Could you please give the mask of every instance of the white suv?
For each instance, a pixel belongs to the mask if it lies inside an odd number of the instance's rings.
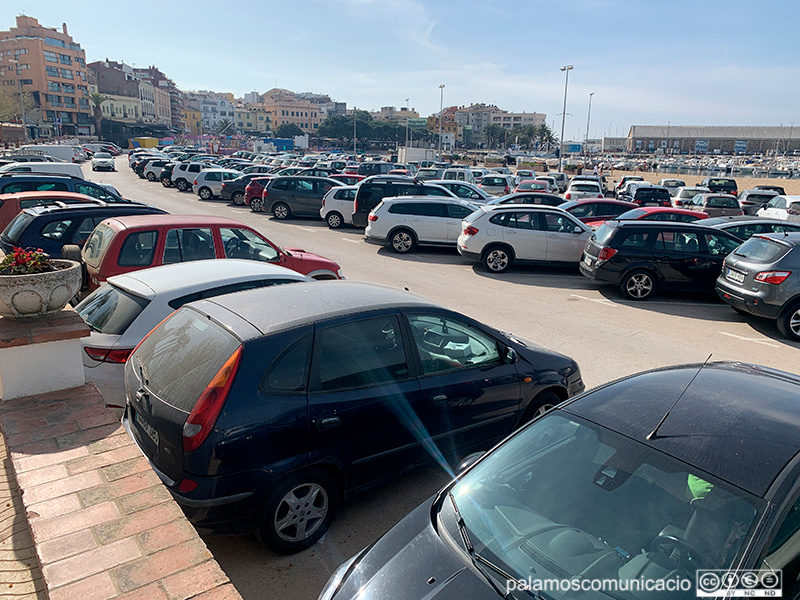
[[[193,182],[200,170],[212,168],[211,166],[204,163],[196,162],[180,162],[174,168],[171,177],[173,183],[180,192],[191,190]]]
[[[499,273],[504,271],[513,263],[556,263],[577,265],[581,258],[585,244],[593,231],[561,208],[528,204],[501,204],[497,205],[483,205],[474,213],[465,218],[462,224],[462,231],[457,240],[458,251],[463,256],[482,263],[488,271]]]
[[[571,181],[564,195],[565,200],[576,200],[586,198],[603,198],[604,196],[601,186],[601,184],[595,181],[586,179],[579,179]]]
[[[223,183],[237,178],[241,176],[241,172],[233,170],[223,169],[210,169],[203,170],[196,174],[192,187],[192,191],[202,199],[207,200],[220,195],[222,190]]]
[[[476,210],[478,205],[456,198],[421,196],[403,196],[383,199],[369,214],[365,237],[367,242],[381,244],[389,244],[396,253],[408,253],[420,244],[451,246],[455,245],[461,230],[461,221]]]
[[[354,211],[354,202],[357,190],[357,186],[343,186],[333,188],[323,197],[320,215],[330,228],[335,229],[340,228],[343,224],[352,225],[352,214]]]

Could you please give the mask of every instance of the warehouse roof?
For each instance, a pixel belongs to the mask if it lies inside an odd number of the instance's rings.
[[[633,125],[630,130],[628,138],[682,138],[705,139],[761,139],[765,140],[782,139],[788,139],[791,134],[791,139],[800,139],[800,127],[778,126],[703,126],[651,125]]]

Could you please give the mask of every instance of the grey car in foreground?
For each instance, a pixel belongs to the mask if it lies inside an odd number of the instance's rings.
[[[323,600],[481,600],[485,599],[592,600],[692,599],[721,582],[696,576],[700,570],[764,569],[755,587],[782,589],[784,598],[796,598],[800,590],[800,550],[797,545],[800,529],[800,379],[795,375],[749,364],[727,362],[663,368],[616,381],[559,405],[499,444],[383,536],[335,571],[319,598]]]
[[[716,291],[721,298],[739,312],[777,320],[777,325],[781,334],[794,341],[800,341],[800,233],[796,232],[757,235],[751,238],[725,258],[721,274],[716,283]]]

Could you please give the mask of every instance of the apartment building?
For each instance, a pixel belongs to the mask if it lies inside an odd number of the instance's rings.
[[[288,90],[275,88],[266,92],[262,95],[262,106],[269,115],[273,130],[285,123],[293,123],[305,132],[314,135],[320,124],[324,119],[319,104],[308,100],[302,99],[296,94]]]
[[[374,120],[394,121],[405,124],[407,119],[419,119],[419,113],[413,108],[402,108],[398,109],[393,106],[388,106],[386,107],[381,107],[380,111],[370,112],[370,114]]]
[[[134,68],[133,73],[139,80],[148,82],[154,87],[154,99],[156,118],[157,122],[182,131],[184,127],[182,121],[181,112],[182,108],[181,93],[173,81],[169,78],[154,65],[147,68]]]
[[[29,133],[35,136],[68,135],[88,135],[92,133],[91,110],[88,99],[88,75],[84,49],[69,35],[66,23],[59,29],[42,26],[36,18],[20,15],[16,17],[16,26],[6,31],[0,31],[0,85],[17,90],[21,82],[23,93],[30,93],[36,107],[26,117]]]
[[[534,113],[509,113],[508,111],[500,110],[489,114],[489,123],[500,125],[508,129],[519,126],[526,126],[530,125],[537,126],[545,124],[546,120],[546,114],[533,112]]]

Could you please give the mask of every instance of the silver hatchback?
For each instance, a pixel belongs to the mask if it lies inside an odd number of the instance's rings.
[[[775,319],[780,333],[792,341],[800,341],[800,232],[755,235],[726,257],[721,274],[716,283],[716,291],[722,299],[740,313]]]

